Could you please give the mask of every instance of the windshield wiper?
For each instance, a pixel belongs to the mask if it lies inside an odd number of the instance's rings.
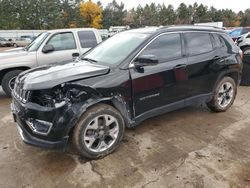
[[[81,60],[83,60],[87,61],[91,63],[97,63],[97,61],[93,59],[89,58],[81,58]]]

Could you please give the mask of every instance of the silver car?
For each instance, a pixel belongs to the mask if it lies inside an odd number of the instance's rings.
[[[31,39],[27,38],[18,38],[13,42],[13,46],[16,47],[24,47],[31,43],[33,41]]]
[[[0,84],[7,95],[11,96],[11,91],[14,86],[15,80],[18,74],[28,69],[49,64],[66,62],[71,61],[81,54],[85,53],[87,51],[91,48],[95,46],[102,41],[101,37],[98,30],[90,28],[81,28],[77,29],[64,29],[47,31],[42,33],[34,40],[30,44],[24,48],[17,48],[6,51],[0,53]]]
[[[7,40],[4,38],[0,37],[0,47],[7,47],[11,46],[11,42]]]
[[[237,45],[240,47],[243,52],[244,55],[250,55],[250,32],[247,33],[243,35],[238,39],[236,41]]]

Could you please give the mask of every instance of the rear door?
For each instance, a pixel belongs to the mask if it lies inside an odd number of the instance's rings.
[[[70,61],[74,60],[73,59],[74,54],[79,54],[79,51],[77,47],[74,35],[72,32],[63,32],[59,33],[56,33],[51,36],[47,41],[45,44],[52,44],[55,50],[51,52],[47,53],[42,52],[42,48],[44,45],[37,51],[37,59],[38,65],[41,65],[55,63],[60,63]]]
[[[220,61],[220,54],[216,53],[213,47],[210,34],[205,32],[188,32],[184,33],[186,45],[188,56],[188,60],[187,71],[189,80],[187,87],[189,87],[189,97],[197,96],[198,95],[210,93],[212,88],[214,84],[214,81],[216,78],[215,68],[216,69],[214,62]]]
[[[185,98],[187,89],[185,84],[187,80],[186,67],[187,59],[183,56],[182,49],[183,44],[182,41],[182,35],[178,33],[174,33],[170,34],[163,34],[157,37],[150,43],[142,51],[138,56],[143,55],[155,55],[159,61],[159,65],[141,67],[140,69],[135,67],[130,69],[131,79],[132,77],[133,96],[135,115],[136,116],[159,107],[173,103],[179,102],[180,107],[185,103],[180,100]]]

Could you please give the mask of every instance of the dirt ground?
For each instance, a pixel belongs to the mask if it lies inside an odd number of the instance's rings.
[[[190,107],[147,120],[135,129],[131,130],[126,130],[125,137],[121,145],[116,152],[100,160],[94,161],[89,161],[74,154],[70,151],[64,152],[45,150],[26,145],[22,142],[12,118],[10,111],[10,101],[0,89],[0,187],[9,188],[62,187],[134,187],[138,188],[153,187],[170,187],[187,188],[192,187],[203,188],[250,187],[250,119],[249,115],[250,111],[250,87],[240,87],[238,91],[238,95],[234,104],[231,109],[224,113],[212,113],[204,106],[200,106]]]
[[[141,188],[160,187],[164,188],[168,187],[187,188],[195,187],[200,188],[233,188],[237,187],[241,188],[250,187],[250,87],[240,87],[238,91],[238,95],[234,104],[231,109],[224,113],[212,113],[204,106],[196,106],[183,109],[150,119],[141,124],[133,130],[126,130],[125,137],[117,151],[101,160],[91,161],[78,157],[71,149],[64,152],[45,150],[26,145],[22,142],[12,118],[10,111],[10,99],[0,90],[0,188],[44,188],[51,187],[55,188],[74,187],[78,188],[85,187],[115,187],[119,188],[132,187]]]

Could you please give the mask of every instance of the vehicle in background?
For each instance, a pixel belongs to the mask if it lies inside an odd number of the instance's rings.
[[[109,36],[109,31],[106,29],[98,29],[99,32],[102,38],[102,40],[106,40]]]
[[[249,32],[250,32],[250,27],[238,27],[240,28],[236,28],[232,30],[229,32],[229,36],[234,40],[232,41],[236,41],[239,37],[240,39],[241,35],[245,34]]]
[[[13,42],[13,46],[16,47],[24,47],[31,43],[33,41],[29,38],[18,38],[14,41]]]
[[[243,35],[239,38],[236,41],[237,45],[239,46],[243,53],[243,71],[242,76],[241,85],[250,85],[250,32],[247,33]]]
[[[30,44],[24,48],[18,48],[5,51],[0,53],[0,84],[7,95],[10,96],[15,83],[15,79],[19,73],[31,68],[44,65],[56,63],[61,63],[71,61],[80,55],[84,53],[95,46],[102,41],[101,37],[98,30],[90,28],[83,28],[79,29],[64,29],[47,31],[42,33],[34,40]]]
[[[111,26],[109,29],[108,37],[110,37],[122,31],[129,30],[130,28],[130,26]]]
[[[194,23],[194,25],[201,26],[207,26],[220,28],[224,29],[223,24],[223,22],[204,22],[202,23]]]
[[[93,159],[103,157],[114,151],[119,146],[124,134],[125,126],[130,127],[136,126],[146,119],[190,105],[204,103],[214,112],[223,112],[230,108],[234,101],[237,91],[237,86],[241,77],[242,64],[240,50],[226,33],[220,29],[196,26],[179,26],[174,27],[148,28],[124,31],[106,40],[82,56],[77,61],[63,65],[58,65],[35,68],[22,73],[17,77],[14,89],[12,93],[12,100],[11,109],[21,137],[25,143],[46,148],[64,148],[69,140],[72,140],[75,147],[82,156]]]
[[[9,47],[13,44],[8,40],[7,40],[4,38],[0,37],[0,47]]]
[[[243,35],[239,38],[236,41],[236,43],[240,48],[243,52],[243,58],[244,58],[243,60],[248,63],[250,64],[250,32],[247,33]]]
[[[32,41],[37,37],[35,36],[28,35],[24,35],[19,38],[31,39],[30,40]]]

